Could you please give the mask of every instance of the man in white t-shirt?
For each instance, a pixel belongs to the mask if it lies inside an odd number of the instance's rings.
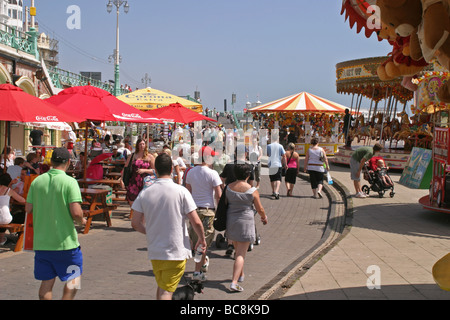
[[[279,199],[279,190],[281,185],[282,175],[282,167],[286,167],[286,158],[285,151],[283,147],[279,142],[279,136],[278,129],[274,129],[271,133],[271,139],[272,143],[267,146],[268,163],[269,171],[269,176],[273,193],[272,195],[275,199]]]
[[[218,173],[209,167],[213,162],[213,157],[217,155],[210,147],[204,146],[199,151],[199,155],[201,163],[193,168],[187,173],[186,180],[186,187],[191,193],[197,206],[197,212],[203,223],[207,247],[209,247],[214,237],[215,230],[213,226],[213,223],[215,215],[215,203],[218,203],[222,193],[221,187],[222,181]],[[207,270],[209,260],[205,251],[200,262],[196,263],[195,270],[193,277],[194,280],[206,280],[206,276],[204,274]],[[196,239],[195,235],[190,229],[190,234],[191,240],[195,243]]]
[[[131,224],[134,229],[146,235],[148,247],[148,257],[152,262],[154,275],[158,285],[157,294],[157,300],[171,300],[172,295],[185,271],[186,260],[192,257],[192,251],[188,234],[186,219],[188,219],[198,238],[194,248],[206,245],[202,223],[196,212],[196,205],[190,193],[183,187],[174,183],[171,178],[172,166],[172,160],[169,155],[163,153],[156,158],[155,167],[158,178],[155,183],[142,191],[132,205],[134,211]]]

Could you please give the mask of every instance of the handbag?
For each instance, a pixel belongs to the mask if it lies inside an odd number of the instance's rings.
[[[129,163],[124,169],[123,175],[123,179],[122,179],[125,186],[128,186],[132,173],[132,163],[134,155],[134,153],[133,153]]]
[[[226,229],[227,217],[228,203],[226,197],[226,190],[228,186],[226,186],[219,200],[217,207],[213,224],[214,229],[218,231],[223,231]]]
[[[325,162],[324,150],[322,148],[321,151],[321,155],[319,159],[321,162]]]

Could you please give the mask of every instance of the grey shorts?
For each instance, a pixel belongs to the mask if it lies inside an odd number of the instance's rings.
[[[350,158],[350,166],[351,176],[351,180],[356,181],[360,181],[361,179],[360,180],[361,175],[361,173],[359,177],[357,177],[357,174],[359,170],[360,163],[356,160],[352,158]]]

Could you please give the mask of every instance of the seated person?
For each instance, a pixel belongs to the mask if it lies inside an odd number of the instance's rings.
[[[24,186],[25,178],[27,175],[28,168],[23,167],[21,171],[20,176],[12,180],[11,184],[11,188],[17,193],[21,196],[23,196],[24,190]]]
[[[384,159],[381,157],[372,157],[369,161],[369,169],[377,174],[377,175],[385,186],[392,186],[394,185],[392,181],[388,175],[387,176],[388,167],[386,167]]]
[[[22,169],[23,169],[25,161],[26,160],[21,157],[16,157],[14,161],[14,165],[7,168],[7,172],[13,180],[19,177],[20,177]]]
[[[26,158],[26,162],[24,163],[24,167],[28,169],[27,172],[29,174],[35,174],[39,175],[40,174],[39,163],[39,159],[37,154],[32,152],[28,154]]]

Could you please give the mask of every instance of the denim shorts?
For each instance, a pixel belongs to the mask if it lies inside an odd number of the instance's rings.
[[[35,279],[43,281],[53,279],[58,276],[61,281],[73,280],[82,274],[83,257],[80,247],[74,249],[61,251],[35,251],[35,260],[34,271]]]

